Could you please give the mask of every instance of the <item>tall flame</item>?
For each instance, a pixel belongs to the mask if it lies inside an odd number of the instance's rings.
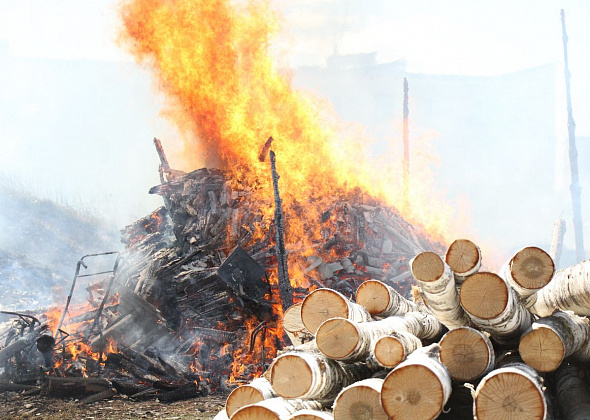
[[[401,208],[400,161],[391,157],[371,158],[366,139],[348,124],[343,124],[326,105],[318,106],[319,101],[292,88],[287,77],[278,70],[269,51],[272,38],[279,30],[278,20],[268,1],[252,0],[125,0],[120,11],[124,26],[121,37],[137,58],[154,69],[160,88],[169,98],[166,113],[179,127],[189,141],[184,158],[193,170],[199,158],[206,156],[207,163],[233,169],[239,179],[246,180],[255,187],[255,193],[265,200],[272,198],[272,191],[269,164],[258,159],[261,148],[268,137],[274,137],[273,149],[277,155],[277,165],[281,178],[281,192],[288,221],[288,243],[296,243],[319,239],[319,231],[310,231],[309,227],[317,225],[322,207],[322,199],[327,206],[334,198],[359,190],[384,204]],[[438,202],[433,205],[434,193],[426,188],[420,170],[413,160],[412,175],[417,185],[412,188],[411,209],[403,214],[407,219],[425,227],[431,235],[439,235],[449,230],[448,223],[453,212],[450,207]]]

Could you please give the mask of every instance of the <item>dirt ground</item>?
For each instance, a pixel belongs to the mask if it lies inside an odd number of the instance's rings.
[[[78,400],[50,398],[41,396],[24,396],[14,392],[0,393],[0,419],[57,419],[80,420],[103,419],[174,419],[211,420],[224,407],[226,396],[222,395],[210,395],[167,404],[156,401],[133,401],[123,396],[118,395],[110,399],[88,404],[80,404]]]

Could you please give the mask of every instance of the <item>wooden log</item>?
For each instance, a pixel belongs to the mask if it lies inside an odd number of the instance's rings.
[[[345,387],[339,394],[334,402],[333,411],[334,418],[340,420],[388,420],[388,416],[385,412],[381,404],[381,395],[380,395],[384,380],[379,378],[368,378]]]
[[[10,382],[6,382],[2,381],[1,383],[0,381],[0,392],[14,392],[27,391],[38,387],[32,385],[18,384]]]
[[[290,417],[289,416],[288,420],[333,420],[334,418],[331,412],[307,409],[304,409],[296,412]]]
[[[456,239],[449,247],[445,255],[445,262],[450,268],[454,275],[455,281],[457,284],[461,284],[468,276],[477,272],[481,266],[481,250],[476,244],[469,240],[465,239]]]
[[[555,385],[558,404],[561,409],[564,419],[571,420],[585,420],[590,419],[590,391],[586,383],[581,376],[579,370],[576,366],[564,364],[555,372]]]
[[[489,332],[496,339],[500,341],[507,341],[517,338],[532,325],[532,314],[521,305],[516,294],[501,277],[493,273],[485,272],[479,272],[468,277],[461,287],[460,294],[461,304],[473,322],[482,329]]]
[[[546,286],[536,293],[536,299],[534,304],[530,309],[533,314],[543,317],[550,315],[557,309],[565,311],[572,311],[578,315],[590,316],[590,259],[556,272],[552,281]]]
[[[439,346],[434,344],[416,351],[405,361],[390,372],[384,380],[381,392],[381,402],[386,413],[392,418],[398,420],[410,420],[435,419],[442,411],[451,394],[451,379],[446,369],[438,359]]]
[[[379,366],[387,368],[394,368],[404,361],[408,356],[416,350],[422,347],[421,340],[411,333],[405,332],[395,332],[390,335],[379,338],[373,347],[371,360],[374,360]]]
[[[371,321],[372,319],[368,311],[360,305],[352,302],[347,299],[341,294],[334,290],[322,288],[323,289],[317,289],[311,293],[302,301],[301,312],[302,321],[306,328],[313,334],[315,334],[320,325],[325,321],[331,318],[339,317],[349,319],[356,322],[362,322]]]
[[[239,409],[247,405],[254,404],[264,400],[277,397],[269,381],[263,377],[255,379],[249,384],[238,387],[231,392],[226,401],[226,411],[228,416],[230,417]]]
[[[288,308],[285,312],[283,318],[283,328],[295,346],[303,343],[312,339],[313,335],[309,332],[303,323],[301,316],[301,309],[302,303],[297,303]]]
[[[231,418],[231,420],[287,420],[291,415],[300,410],[307,409],[318,410],[322,408],[322,404],[316,401],[311,400],[293,399],[284,399],[279,397],[266,400],[240,408]]]
[[[529,330],[522,335],[519,346],[519,352],[524,362],[539,372],[550,372],[555,371],[566,357],[572,356],[582,362],[590,362],[590,350],[587,345],[590,337],[590,328],[589,321],[585,318],[581,318],[570,312],[557,311],[549,317],[541,318],[534,322]]]
[[[548,253],[537,247],[525,247],[514,254],[514,255],[501,269],[499,274],[514,290],[525,303],[525,306],[532,306],[536,297],[536,292],[547,285],[553,277],[555,269],[553,260]]]
[[[461,327],[448,332],[444,335],[440,342],[440,360],[447,369],[451,377],[455,380],[465,382],[469,382],[481,377],[493,369],[495,362],[495,356],[493,346],[486,334],[482,332],[469,327]]]
[[[218,414],[212,419],[215,420],[229,420],[229,418],[226,412],[225,408],[218,412]]]
[[[85,404],[89,404],[106,399],[111,398],[117,394],[117,393],[116,389],[111,388],[94,394],[87,397],[79,401],[79,405]]]
[[[380,281],[376,280],[367,280],[359,286],[356,292],[356,302],[366,308],[369,313],[373,316],[386,317],[397,315],[401,315],[418,310],[416,304],[406,299],[391,287]]]
[[[47,388],[47,396],[64,397],[86,395],[95,394],[111,388],[111,384],[108,380],[100,378],[87,378],[71,377],[67,378],[57,377],[48,377]]]
[[[449,329],[470,325],[469,317],[465,313],[461,307],[453,275],[448,265],[444,263],[438,255],[432,252],[422,252],[410,261],[410,265],[412,274],[417,281],[422,291],[424,300],[427,305],[437,319]]]
[[[333,401],[342,388],[371,375],[371,371],[365,364],[345,364],[327,358],[323,355],[318,353],[309,353],[298,351],[289,351],[276,358],[270,368],[270,380],[272,387],[276,394],[284,398],[295,398],[312,399],[322,401]]]
[[[545,420],[547,415],[547,405],[541,377],[530,367],[521,363],[515,363],[491,372],[482,379],[475,392],[474,403],[474,418],[478,420],[496,420],[500,419],[521,420]]]
[[[162,402],[167,403],[186,400],[187,399],[194,398],[202,395],[201,391],[196,381],[192,382],[189,382],[182,385],[173,390],[160,394],[158,394],[158,399]]]
[[[431,323],[422,321],[429,320],[433,316],[412,312],[402,316],[392,316],[378,321],[358,323],[342,318],[333,318],[326,321],[320,326],[316,334],[316,343],[318,348],[323,354],[332,359],[348,362],[362,361],[368,358],[379,339],[397,332],[408,332],[422,339],[438,339],[443,328],[436,320]],[[433,325],[439,327],[435,329],[429,328]]]

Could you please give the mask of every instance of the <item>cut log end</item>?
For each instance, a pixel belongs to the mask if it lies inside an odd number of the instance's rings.
[[[385,412],[381,404],[381,397],[378,391],[373,388],[366,386],[357,386],[346,389],[342,392],[335,401],[333,414],[336,419],[343,420],[388,420],[388,416]]]
[[[408,356],[405,353],[404,347],[398,338],[390,336],[380,338],[375,345],[374,352],[376,359],[382,366],[390,368],[396,367],[398,365]]]
[[[284,329],[290,332],[297,332],[305,330],[301,317],[301,303],[297,303],[288,308],[285,312],[283,318],[283,325]]]
[[[322,323],[316,334],[316,340],[317,346],[322,353],[326,356],[333,359],[342,359],[348,356],[356,349],[360,339],[359,333],[354,323],[346,319],[340,318],[333,318]]]
[[[461,275],[462,274],[469,273],[478,267],[481,261],[481,255],[478,247],[472,241],[465,239],[456,239],[449,247],[445,256],[446,262],[454,273]]]
[[[483,375],[490,369],[492,361],[493,351],[491,344],[480,331],[469,328],[458,328],[447,333],[440,341],[440,359],[447,369],[453,379],[466,382],[471,381]]]
[[[480,384],[480,388],[476,394],[475,399],[475,414],[479,420],[541,420],[545,419],[546,411],[546,406],[544,402],[544,397],[539,387],[530,379],[523,375],[513,372],[502,372],[485,379],[485,383]]]
[[[348,304],[345,298],[337,292],[329,289],[317,289],[308,295],[302,303],[301,312],[302,322],[309,331],[314,334],[322,323],[327,320],[336,317],[348,318]]]
[[[247,406],[240,409],[230,418],[233,420],[280,420],[280,416],[268,408],[260,406],[252,405],[251,406]]]
[[[513,279],[518,285],[525,289],[533,290],[537,290],[543,287],[549,283],[553,276],[555,268],[553,260],[550,255],[540,248],[534,247],[526,247],[518,252],[510,261],[510,272]]]
[[[383,407],[387,414],[391,417],[399,420],[434,419],[440,414],[444,404],[443,388],[437,376],[429,369],[423,366],[417,365],[408,365],[399,368],[391,372],[386,378],[383,384],[381,399]]]
[[[271,381],[272,387],[276,394],[284,398],[297,398],[307,393],[311,387],[313,378],[311,368],[304,359],[294,355],[287,354],[276,359],[271,368]]]
[[[247,405],[254,404],[263,400],[264,400],[262,393],[258,390],[250,386],[242,386],[233,390],[228,397],[226,401],[226,414],[230,417],[238,410],[243,407]]]
[[[292,415],[288,420],[333,420],[332,414],[328,412],[319,411],[315,410],[300,410]]]
[[[556,370],[562,362],[565,356],[566,350],[563,343],[558,335],[550,328],[544,325],[541,325],[527,333],[521,338],[519,346],[519,352],[524,362],[539,372],[551,372]]]
[[[387,309],[390,302],[390,298],[389,293],[386,287],[381,281],[369,280],[361,284],[357,290],[356,295],[356,302],[366,308],[371,315],[377,315],[383,312]]]
[[[411,262],[411,270],[413,275],[418,281],[427,282],[432,282],[438,280],[444,273],[445,267],[443,261],[436,253],[430,252],[422,252],[415,257]]]
[[[509,300],[509,291],[508,287],[502,278],[493,273],[485,272],[481,272],[472,275],[467,278],[463,284],[460,291],[460,302],[464,309],[471,315],[483,319],[491,319],[497,317],[504,311],[508,304]]]

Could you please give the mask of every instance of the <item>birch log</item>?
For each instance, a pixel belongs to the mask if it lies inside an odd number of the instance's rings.
[[[368,280],[361,284],[356,291],[356,302],[364,307],[372,316],[385,317],[400,315],[418,310],[416,304],[406,299],[391,287],[377,280]]]
[[[474,324],[491,334],[496,340],[507,341],[517,338],[532,325],[532,314],[521,305],[516,294],[501,277],[493,273],[485,272],[479,272],[467,278],[461,287],[460,296],[461,304],[470,317]]]
[[[543,389],[542,378],[530,367],[521,363],[516,363],[493,371],[484,377],[477,387],[474,400],[474,418],[478,420],[545,420],[547,415],[547,404]]]
[[[445,255],[445,261],[453,273],[456,283],[460,284],[470,275],[475,273],[481,268],[481,251],[479,247],[471,241],[466,239],[456,239],[449,247]]]
[[[531,327],[521,338],[519,346],[519,352],[524,362],[539,372],[551,372],[556,370],[565,358],[571,356],[581,362],[590,362],[590,350],[587,345],[590,337],[590,328],[588,320],[577,316],[571,312],[556,311],[553,315],[539,319],[533,323]]]
[[[285,353],[275,359],[270,368],[270,380],[272,387],[276,394],[284,398],[299,398],[326,401],[333,401],[342,388],[370,376],[372,372],[365,364],[345,364],[327,358],[323,355],[296,351]]]
[[[555,269],[554,262],[550,255],[540,248],[534,247],[525,247],[517,252],[501,269],[499,275],[510,285],[523,301],[527,307],[532,306],[536,298],[536,292],[547,285],[553,277]]]
[[[240,408],[231,418],[231,420],[286,420],[299,410],[308,409],[318,410],[322,408],[322,404],[316,401],[311,400],[291,399],[284,399],[279,397],[266,400]]]
[[[315,334],[320,325],[325,321],[331,318],[338,317],[349,319],[356,322],[362,322],[371,321],[372,319],[368,311],[360,305],[352,302],[335,290],[327,289],[316,289],[303,300],[301,308],[301,315],[302,321],[309,332]]]
[[[229,420],[229,418],[225,409],[223,409],[212,419],[215,420]]]
[[[451,377],[456,380],[465,382],[469,382],[481,377],[493,369],[495,362],[495,356],[493,347],[491,342],[485,333],[468,327],[462,327],[450,331],[444,335],[440,342],[440,360],[447,369]]]
[[[304,409],[296,412],[292,416],[287,419],[292,420],[334,420],[332,413],[326,411],[312,410],[308,409]]]
[[[405,332],[395,332],[390,335],[382,337],[376,342],[372,352],[371,359],[375,361],[379,366],[387,368],[393,368],[397,366],[405,360],[411,354],[416,350],[422,347],[421,340],[411,333]]]
[[[563,418],[569,420],[586,420],[590,419],[590,391],[585,381],[580,377],[579,370],[576,366],[564,364],[556,371],[555,378],[557,399],[563,415]]]
[[[231,392],[226,401],[226,411],[228,416],[230,417],[239,409],[247,405],[254,404],[264,400],[277,397],[276,393],[273,390],[269,381],[263,377],[255,379],[249,384],[238,387]]]
[[[288,308],[283,315],[283,328],[295,346],[311,340],[314,336],[306,329],[301,317],[301,303],[297,303]]]
[[[451,329],[470,324],[469,319],[459,304],[459,298],[453,275],[448,265],[446,265],[438,255],[432,252],[422,252],[410,261],[410,265],[412,274],[417,281],[422,291],[425,302],[434,315],[442,324]]]
[[[451,379],[446,369],[438,359],[439,346],[434,344],[414,352],[408,359],[390,372],[385,379],[381,391],[381,402],[386,413],[392,418],[398,420],[426,420],[435,419],[442,411],[451,394]]]
[[[542,317],[550,315],[556,310],[572,311],[578,315],[582,315],[586,316],[590,315],[590,259],[556,272],[552,281],[546,286],[536,293],[536,303],[529,309],[535,314]]]
[[[419,321],[422,316],[416,317],[413,312],[404,316],[393,316],[379,321],[358,323],[342,318],[332,318],[321,324],[316,333],[316,341],[318,349],[326,356],[332,359],[351,362],[366,360],[379,339],[395,332],[408,332],[420,338],[435,338],[440,331],[425,330],[423,324]]]
[[[381,395],[380,395],[384,380],[377,378],[370,378],[355,383],[344,388],[339,394],[335,400],[333,410],[334,418],[340,420],[388,420],[388,416],[383,409],[381,402]]]

